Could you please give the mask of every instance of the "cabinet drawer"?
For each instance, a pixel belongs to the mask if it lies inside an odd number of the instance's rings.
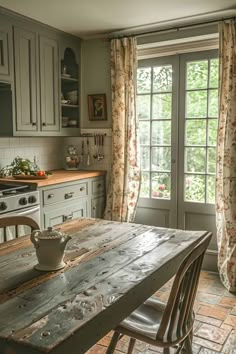
[[[74,199],[87,196],[88,194],[88,184],[89,183],[85,182],[83,183],[79,183],[79,184],[61,187],[54,188],[47,190],[43,191],[43,201],[44,205],[48,205]]]
[[[71,220],[75,218],[83,217],[87,217],[88,215],[88,210],[87,201],[83,200],[79,202],[70,206],[64,207],[64,206],[57,209],[50,210],[44,212],[44,228],[46,228],[50,226],[52,227],[55,225],[57,225],[69,220]]]
[[[94,195],[103,194],[105,189],[104,179],[100,179],[98,180],[92,181],[92,194]]]

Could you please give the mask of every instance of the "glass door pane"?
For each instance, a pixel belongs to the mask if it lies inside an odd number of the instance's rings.
[[[140,197],[146,198],[171,199],[171,142],[172,136],[171,131],[172,111],[173,101],[172,103],[173,81],[173,68],[171,64],[155,65],[156,64],[145,67],[138,68],[137,77],[137,112],[139,121],[139,125],[141,154],[141,166],[143,174]]]
[[[202,60],[186,61],[185,72],[185,120],[184,161],[184,200],[189,202],[214,203],[215,187],[216,144],[217,130],[218,102],[218,59],[209,59]]]

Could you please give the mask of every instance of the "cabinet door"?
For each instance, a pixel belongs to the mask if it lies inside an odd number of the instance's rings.
[[[12,47],[12,42],[11,44],[12,36],[12,32],[10,24],[4,20],[4,19],[1,15],[0,18],[0,78],[4,80],[8,79],[11,73],[10,72],[10,55],[12,55],[13,54],[9,51]]]
[[[97,198],[92,199],[91,204],[91,217],[94,218],[103,218],[104,209],[105,203],[104,197],[102,196]]]
[[[88,216],[87,207],[87,200],[83,200],[85,201],[80,201],[72,205],[73,206],[61,207],[55,210],[55,205],[53,209],[48,211],[44,210],[44,227],[54,226],[55,225],[60,224],[68,220],[81,217],[86,217]]]
[[[15,68],[15,76],[16,98],[16,131],[37,131],[37,101],[36,78],[36,34],[32,32],[19,28],[14,28]]]
[[[59,96],[59,50],[57,41],[48,37],[40,36],[39,40],[40,56],[40,93],[41,115],[41,127],[42,131],[59,131],[59,103],[60,105]]]

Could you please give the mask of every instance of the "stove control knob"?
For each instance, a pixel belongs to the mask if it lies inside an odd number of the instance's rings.
[[[1,202],[0,205],[0,210],[2,211],[7,209],[7,204],[5,202]]]
[[[22,205],[26,205],[28,203],[26,198],[24,197],[19,199],[19,204]]]
[[[36,197],[34,196],[29,196],[28,201],[30,204],[36,203],[37,201]]]

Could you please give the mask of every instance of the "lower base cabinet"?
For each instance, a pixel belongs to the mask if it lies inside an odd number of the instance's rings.
[[[95,198],[91,200],[91,217],[94,218],[103,218],[104,211],[105,207],[105,200],[104,196],[100,196],[100,197]]]
[[[102,218],[105,207],[105,176],[99,176],[97,177],[93,177],[72,182],[68,182],[62,183],[40,188],[41,208],[41,228],[53,227],[54,226],[75,218],[83,217]]]
[[[80,201],[76,203],[69,206],[64,206],[57,209],[47,211],[46,209],[44,212],[44,227],[52,227],[58,224],[60,224],[66,221],[81,217],[87,217],[88,215],[88,202],[89,201],[85,200],[84,201]]]

